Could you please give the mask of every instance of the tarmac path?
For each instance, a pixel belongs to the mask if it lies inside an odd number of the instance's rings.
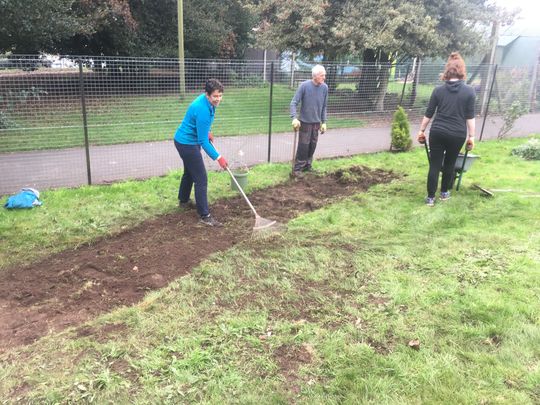
[[[74,187],[87,184],[87,176],[85,152],[84,148],[73,148],[69,149],[10,153],[0,154],[0,195],[16,192],[23,187],[33,187],[39,190],[60,187]],[[172,141],[151,142],[90,147],[90,160],[92,184],[103,184],[121,180],[146,178],[164,175],[183,166]],[[320,137],[314,159],[344,156],[388,150],[390,145],[390,126],[361,128],[331,129]],[[268,135],[257,135],[222,137],[216,138],[216,147],[229,162],[232,168],[244,165],[250,166],[268,161]],[[271,140],[271,162],[286,162],[292,159],[293,132],[273,134]],[[540,132],[540,113],[526,115],[520,118],[508,136],[519,137]],[[502,122],[501,117],[487,117],[483,139],[495,139]],[[218,165],[205,157],[208,170],[218,170]],[[415,135],[420,121],[411,124],[411,134]],[[483,119],[480,116],[477,120],[477,135],[479,135]]]

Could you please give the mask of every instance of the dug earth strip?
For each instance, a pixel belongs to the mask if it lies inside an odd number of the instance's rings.
[[[74,249],[61,252],[25,267],[15,266],[3,270],[0,274],[0,353],[31,343],[51,332],[75,326],[118,307],[130,305],[141,300],[147,292],[161,288],[175,279],[188,273],[208,256],[231,247],[250,238],[253,225],[253,215],[241,197],[218,200],[211,208],[212,213],[226,226],[211,229],[199,223],[195,210],[181,210],[146,221],[133,228]],[[396,178],[395,174],[381,170],[357,166],[325,175],[310,175],[275,186],[250,193],[249,198],[260,214],[284,223],[302,214],[335,202],[344,197],[364,191],[374,184],[387,183]]]

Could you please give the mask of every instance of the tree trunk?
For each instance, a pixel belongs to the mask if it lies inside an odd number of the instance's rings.
[[[363,53],[363,59],[362,68],[359,81],[357,87],[359,95],[360,105],[362,111],[369,111],[373,109],[373,96],[377,88],[376,85],[376,71],[375,62],[376,64],[375,50],[371,49],[366,49]]]
[[[409,98],[406,104],[408,108],[412,108],[415,102],[417,94],[417,87],[419,82],[419,78],[421,63],[421,59],[416,57],[417,61],[417,62],[414,69],[413,76],[411,91]]]
[[[379,64],[379,74],[377,82],[378,82],[378,87],[374,104],[375,106],[375,111],[384,111],[384,103],[387,89],[388,85],[390,70],[390,63],[384,62]]]
[[[326,83],[329,89],[329,92],[332,93],[337,89],[337,65],[334,63],[326,65]],[[326,61],[331,62],[335,62],[336,56],[335,50],[329,50],[324,53]]]
[[[388,54],[384,52],[371,49],[366,49],[363,54],[363,62],[361,76],[358,85],[359,98],[362,102],[362,109],[365,111],[384,111],[384,101],[387,89],[389,76],[389,71]]]

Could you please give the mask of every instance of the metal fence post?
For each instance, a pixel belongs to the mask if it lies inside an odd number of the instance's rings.
[[[294,87],[294,83],[295,65],[295,54],[296,53],[292,52],[291,57],[291,65],[290,70],[291,68],[290,83],[290,88],[293,89]]]
[[[399,106],[402,106],[402,103],[406,86],[407,82],[408,75],[410,70],[410,64],[408,64],[404,82],[402,90],[400,99]]]
[[[535,110],[536,102],[537,86],[538,74],[538,70],[540,62],[540,53],[539,51],[538,59],[535,64],[533,68],[529,93],[529,112],[534,112]]]
[[[267,59],[267,49],[264,49],[263,58],[263,82],[266,83],[267,81],[267,73],[266,69]]]
[[[487,102],[483,119],[483,121],[480,134],[479,141],[482,141],[483,134],[486,120],[488,113],[493,89],[497,72],[497,68],[498,66],[497,63],[494,67],[494,69],[490,88]]]
[[[87,175],[87,179],[88,185],[92,185],[91,174],[89,147],[88,133],[87,118],[86,105],[84,84],[82,60],[78,58],[79,72],[79,88],[80,92],[83,121],[84,138],[85,146],[86,157]]]
[[[269,164],[271,161],[271,148],[272,126],[272,117],[273,95],[274,73],[274,62],[271,62],[270,71],[270,84],[269,107],[269,117],[268,140],[268,155],[267,160]]]

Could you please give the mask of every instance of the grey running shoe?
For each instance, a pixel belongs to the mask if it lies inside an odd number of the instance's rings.
[[[223,226],[222,224],[209,214],[209,215],[201,217],[200,220],[200,222],[206,225],[214,227],[219,227]]]
[[[425,202],[427,206],[432,207],[435,205],[435,198],[433,197],[426,197]]]
[[[448,191],[446,192],[441,192],[440,195],[439,200],[442,201],[446,201],[450,199],[450,192]]]

